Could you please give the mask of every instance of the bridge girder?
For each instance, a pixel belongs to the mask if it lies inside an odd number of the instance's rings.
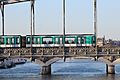
[[[32,0],[1,0],[0,2],[1,6],[3,2],[4,4],[4,5],[17,3],[30,1],[34,1]]]

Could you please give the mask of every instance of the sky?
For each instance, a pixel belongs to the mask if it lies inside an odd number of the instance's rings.
[[[36,33],[37,35],[42,34],[56,34],[58,33],[62,34],[62,0],[36,0],[35,5],[35,27]],[[94,33],[93,20],[93,0],[66,0],[66,33]],[[97,21],[98,37],[102,37],[105,36],[107,40],[108,39],[110,38],[116,40],[120,40],[120,0],[97,0]],[[6,35],[10,34],[29,35],[30,33],[30,2],[23,2],[25,3],[20,3],[8,5],[5,6],[5,33]],[[2,19],[0,19],[0,34],[2,34],[1,20]],[[1,18],[1,14],[0,12],[0,18]]]

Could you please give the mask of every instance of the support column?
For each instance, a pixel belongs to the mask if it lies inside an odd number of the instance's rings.
[[[115,65],[110,65],[106,64],[106,73],[109,74],[115,74]]]
[[[106,73],[109,74],[115,74],[115,65],[110,64],[112,65],[106,64]],[[115,58],[114,56],[110,56],[109,59],[110,62],[112,62],[116,59]]]
[[[47,65],[49,66],[42,66],[41,69],[41,75],[50,75],[51,73],[51,65]]]

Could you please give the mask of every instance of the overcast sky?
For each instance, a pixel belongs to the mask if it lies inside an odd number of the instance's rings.
[[[62,0],[36,0],[35,5],[35,15],[36,21],[35,25],[36,29],[36,34],[51,34],[62,33]],[[94,32],[93,23],[93,0],[66,0],[66,33],[92,33]],[[97,10],[99,11],[97,12],[98,18],[98,25],[97,23],[98,31],[98,35],[99,37],[103,37],[105,35],[107,39],[110,38],[120,40],[120,0],[97,0],[98,6]],[[23,35],[30,34],[30,2],[26,2],[24,3],[14,4],[5,6],[5,34],[19,34]],[[0,26],[0,34],[2,34],[2,29]],[[0,17],[1,19],[1,14]],[[1,22],[0,24],[1,26]]]

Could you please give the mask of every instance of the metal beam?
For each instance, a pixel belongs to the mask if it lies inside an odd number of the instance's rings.
[[[1,6],[0,4],[1,8],[2,20],[2,35],[4,35],[4,26],[5,28],[4,23],[4,2],[1,2]]]
[[[65,0],[63,0],[63,50],[64,60],[65,62],[65,33],[66,21],[66,15],[65,17],[66,13],[66,9],[65,11],[66,7],[65,9],[66,5],[64,4],[66,4]]]
[[[94,0],[94,33],[97,39],[97,0]]]
[[[5,5],[10,4],[18,3],[23,2],[32,1],[30,0],[1,0],[2,3],[3,1]]]
[[[97,46],[97,0],[94,0],[93,7],[94,5],[94,32],[96,39],[96,46],[95,44],[96,50],[96,54],[98,54],[97,51],[98,51]]]
[[[33,54],[32,47],[33,37],[31,36],[35,35],[35,16],[34,11],[35,13],[34,9],[34,5],[35,1],[33,0],[31,0],[31,16],[30,20],[31,18],[30,23],[31,21],[30,25],[31,23],[30,27],[31,39],[31,43],[30,41],[31,47],[31,57]],[[32,56],[31,59],[32,60],[33,60]]]
[[[35,5],[34,7],[35,3],[35,0],[30,1],[33,3],[31,3],[32,7],[33,11],[32,9],[33,19],[33,35],[35,35]]]

